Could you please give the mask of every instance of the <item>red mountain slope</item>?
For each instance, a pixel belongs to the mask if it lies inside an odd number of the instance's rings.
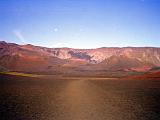
[[[31,45],[19,45],[2,41],[1,43],[0,41],[0,70],[22,71],[31,72],[49,72],[53,73],[60,72],[66,72],[69,70],[73,71],[74,70],[100,70],[115,71],[119,70],[124,71],[147,71],[152,68],[160,66],[160,48],[146,47],[131,47],[117,48],[119,47],[111,48],[106,48],[106,47],[94,49],[83,49],[61,48],[49,48]]]

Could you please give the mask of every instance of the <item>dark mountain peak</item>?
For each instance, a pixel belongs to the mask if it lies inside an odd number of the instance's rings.
[[[8,44],[4,41],[0,41],[0,44]]]

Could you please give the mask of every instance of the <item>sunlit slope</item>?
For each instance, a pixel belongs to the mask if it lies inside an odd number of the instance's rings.
[[[38,73],[53,74],[61,74],[74,73],[79,74],[77,73],[82,72],[86,74],[87,72],[89,73],[93,71],[97,73],[101,71],[104,75],[105,73],[106,72],[115,71],[133,72],[131,71],[140,72],[145,72],[160,66],[160,48],[146,47],[128,47],[120,48],[116,47],[108,48],[106,47],[94,49],[84,49],[62,48],[49,48],[31,45],[20,45],[12,43],[7,43],[3,41],[1,42],[0,43],[0,71],[7,71],[28,72],[32,73],[34,72]]]

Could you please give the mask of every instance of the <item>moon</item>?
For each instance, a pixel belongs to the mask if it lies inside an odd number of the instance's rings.
[[[58,30],[58,28],[54,28],[54,32],[57,32]]]

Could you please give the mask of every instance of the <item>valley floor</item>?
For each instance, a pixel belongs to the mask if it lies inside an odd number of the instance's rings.
[[[118,79],[120,80],[108,79],[103,79],[99,80],[99,78],[93,80],[89,80],[81,78],[77,79],[72,78],[72,79],[67,78],[67,80],[54,77],[53,79],[49,78],[50,79],[43,78],[9,75],[0,74],[0,112],[0,116],[1,120],[158,120],[160,116],[160,106],[159,102],[160,98],[160,80],[157,79],[143,80],[136,79],[132,80]]]

